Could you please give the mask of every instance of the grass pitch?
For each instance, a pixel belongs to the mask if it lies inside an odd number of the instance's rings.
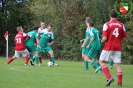
[[[0,60],[0,88],[106,88],[108,87],[105,87],[106,82],[106,79],[103,73],[94,73],[94,71],[91,65],[89,63],[89,71],[85,71],[84,68],[84,63],[82,62],[77,62],[59,61],[55,61],[60,65],[57,67],[48,67],[47,64],[48,60],[43,60],[43,64],[39,67],[35,66],[24,66],[24,59],[15,59],[11,64],[7,65],[5,64],[7,61],[7,59],[1,57]],[[123,88],[133,88],[133,66],[131,65],[122,65],[123,71]],[[115,82],[113,82],[109,88],[118,88],[117,83],[116,69],[114,68],[110,70],[115,80]]]

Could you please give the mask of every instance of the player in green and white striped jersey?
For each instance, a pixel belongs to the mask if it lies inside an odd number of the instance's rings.
[[[88,61],[85,60],[86,54],[88,52],[88,48],[87,50],[86,47],[89,43],[91,41],[88,39],[85,45],[85,41],[85,40],[88,34],[89,37],[90,33],[90,29],[87,25],[86,33],[85,34],[85,38],[82,40],[79,41],[84,43],[81,45],[84,45],[83,49],[82,47],[82,58],[84,59],[85,69],[85,70],[89,70]],[[89,22],[90,20],[91,22],[91,18],[90,17],[86,17],[85,23]]]

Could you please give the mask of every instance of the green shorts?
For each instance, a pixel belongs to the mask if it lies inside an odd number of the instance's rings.
[[[41,47],[41,50],[38,46],[37,49],[38,53],[41,54],[44,52],[48,53],[53,50],[52,49],[50,46],[45,46],[47,47]]]
[[[35,52],[37,52],[36,47],[37,46],[26,46],[27,50],[32,53]]]
[[[84,48],[86,47],[82,48],[82,54],[86,54],[86,48]]]
[[[95,50],[97,49],[90,48],[88,52],[87,51],[87,56],[90,58],[98,59],[100,54],[100,50]]]
[[[82,54],[86,54],[86,56],[89,51],[91,47],[88,49],[85,47],[83,48],[82,49]]]

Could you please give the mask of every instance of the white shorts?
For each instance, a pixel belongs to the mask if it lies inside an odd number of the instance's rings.
[[[109,61],[110,59],[111,56],[112,58],[115,64],[116,63],[121,63],[121,51],[109,51],[103,50],[101,53],[99,61],[100,60],[105,61]]]
[[[15,50],[15,55],[14,56],[18,58],[20,57],[20,54],[24,57],[30,54],[29,53],[29,52],[26,48],[25,50],[19,51]]]

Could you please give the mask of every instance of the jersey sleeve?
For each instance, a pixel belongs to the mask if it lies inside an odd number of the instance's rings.
[[[90,36],[90,33],[88,32],[85,34],[88,36]]]
[[[26,38],[30,38],[30,36],[25,33],[23,33],[23,37]]]
[[[94,34],[93,30],[91,30],[90,33],[91,39],[95,37]]]
[[[24,38],[27,34],[25,33],[23,33]]]
[[[107,24],[104,24],[103,26],[103,30],[102,35],[103,37],[107,37],[107,32],[108,28]]]
[[[102,36],[101,33],[99,31],[99,37],[101,40]]]
[[[51,36],[51,41],[54,41],[54,33],[52,31]]]
[[[124,25],[123,24],[122,36],[122,38],[126,38],[127,34],[126,36],[126,30]]]
[[[38,31],[39,35],[41,33],[41,29],[39,27]]]
[[[38,33],[35,34],[35,39],[38,39]]]
[[[90,32],[90,28],[88,26],[86,32]]]

